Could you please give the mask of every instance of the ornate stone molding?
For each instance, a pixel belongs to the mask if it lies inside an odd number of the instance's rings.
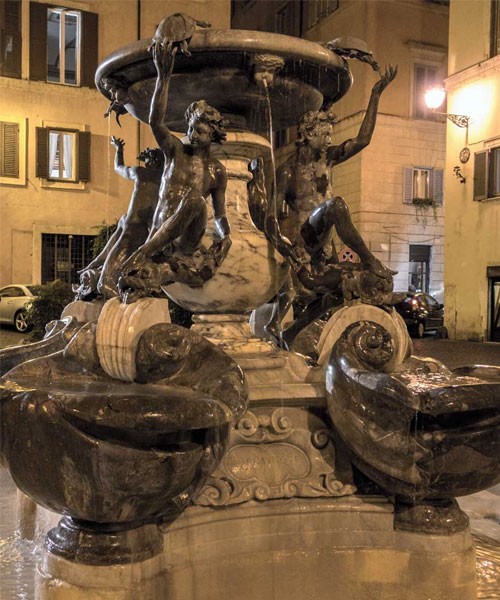
[[[329,497],[349,495],[356,491],[351,482],[344,483],[338,479],[335,470],[335,450],[330,431],[319,413],[302,408],[268,406],[256,408],[248,412],[239,420],[231,434],[228,450],[220,464],[194,503],[203,506],[222,506],[242,503],[251,500],[264,500],[297,497]]]

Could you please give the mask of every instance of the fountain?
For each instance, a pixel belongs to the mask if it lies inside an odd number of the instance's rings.
[[[166,160],[147,240],[124,255],[115,248],[113,265],[105,262],[83,273],[77,301],[69,306],[40,343],[2,352],[0,457],[19,488],[43,508],[65,516],[48,532],[37,578],[37,600],[99,598],[160,600],[234,598],[391,598],[472,600],[475,596],[475,560],[467,520],[453,498],[499,482],[500,369],[475,366],[452,373],[437,361],[415,359],[403,320],[393,311],[392,274],[372,255],[353,226],[345,202],[332,194],[329,167],[348,158],[370,143],[380,96],[397,72],[389,67],[375,84],[358,138],[333,147],[331,105],[348,92],[352,82],[347,58],[363,60],[378,72],[378,65],[361,41],[343,37],[327,46],[264,32],[212,30],[179,13],[164,19],[153,38],[122,47],[102,62],[96,74],[96,85],[111,103],[108,111],[150,122]],[[288,201],[302,203],[289,230],[265,184],[275,178],[268,139],[270,106],[275,130],[302,122],[297,154],[277,175],[278,196],[283,190],[280,175],[292,180]],[[275,298],[291,304],[291,273],[295,287],[312,300],[286,331],[275,318],[269,329],[277,343],[252,333],[249,313]],[[329,243],[332,227],[360,256],[360,263],[340,263]],[[169,323],[168,298],[194,312],[191,330]],[[186,111],[188,138],[174,141],[170,130],[183,131]],[[212,197],[213,216],[206,216],[205,198]],[[311,322],[307,345],[299,336]]]

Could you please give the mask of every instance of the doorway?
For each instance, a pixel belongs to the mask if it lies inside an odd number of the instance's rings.
[[[489,299],[489,341],[500,342],[500,266],[487,268]]]

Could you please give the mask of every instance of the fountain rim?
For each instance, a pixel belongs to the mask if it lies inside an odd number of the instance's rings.
[[[244,52],[256,54],[271,54],[291,59],[313,63],[328,70],[341,70],[347,72],[352,79],[347,61],[320,44],[316,42],[282,34],[250,30],[230,29],[209,29],[195,31],[189,44],[189,49],[192,54],[200,54],[204,52]],[[101,61],[96,71],[95,78],[95,84],[98,90],[108,98],[112,98],[109,92],[102,87],[102,79],[107,77],[134,62],[141,62],[145,60],[152,60],[148,48],[151,43],[151,38],[136,41],[117,49]],[[290,40],[293,40],[293,55],[290,51]]]

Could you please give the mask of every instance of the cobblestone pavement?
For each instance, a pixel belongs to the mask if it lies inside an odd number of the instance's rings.
[[[16,518],[15,511],[16,488],[7,471],[0,467],[0,600],[34,600],[34,570],[41,550],[32,542],[20,539],[15,531]],[[500,600],[500,485],[495,488],[468,497],[460,503],[470,516],[477,549],[477,558],[478,600]],[[421,340],[414,340],[414,354],[421,356],[430,356],[442,361],[450,368],[471,364],[488,364],[500,366],[500,344],[437,340],[432,337],[426,337]],[[29,337],[3,326],[0,330],[0,348],[12,345],[19,345]]]

